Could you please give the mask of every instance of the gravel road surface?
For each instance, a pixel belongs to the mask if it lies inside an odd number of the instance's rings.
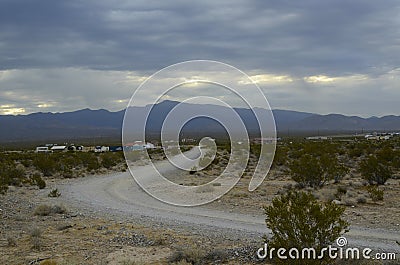
[[[157,200],[145,193],[136,183],[129,172],[121,173],[76,179],[69,183],[61,186],[62,197],[66,202],[84,210],[89,210],[95,213],[127,218],[150,220],[165,226],[181,226],[195,230],[252,238],[260,238],[268,232],[265,226],[263,215],[250,215],[239,211],[213,209],[210,205],[206,205],[194,207],[183,207],[170,205]],[[349,232],[345,235],[348,240],[349,246],[368,247],[375,251],[380,251],[400,253],[400,246],[395,242],[400,240],[400,231],[393,231],[373,229],[351,226]],[[164,164],[158,168],[173,173],[173,165],[168,166]],[[147,165],[140,168],[140,172],[146,172]]]

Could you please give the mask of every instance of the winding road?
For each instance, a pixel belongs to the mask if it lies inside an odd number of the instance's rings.
[[[193,207],[183,207],[170,205],[157,200],[145,193],[136,183],[129,172],[99,176],[93,176],[75,180],[71,183],[61,186],[63,197],[69,203],[73,203],[78,207],[84,207],[92,209],[97,212],[110,213],[117,215],[131,216],[132,218],[145,217],[166,225],[170,224],[186,226],[204,227],[208,229],[213,228],[225,231],[234,231],[243,234],[260,237],[268,232],[266,228],[263,215],[250,215],[237,212],[226,211],[213,209],[208,205]],[[391,231],[351,226],[350,232],[345,234],[350,246],[364,247],[368,247],[375,251],[382,251],[400,253],[400,248],[395,241],[400,239],[400,231]],[[166,161],[160,161],[160,170],[172,172],[174,170],[172,165],[165,165]],[[137,168],[142,172],[147,172],[149,165]],[[191,155],[195,155],[194,151]]]

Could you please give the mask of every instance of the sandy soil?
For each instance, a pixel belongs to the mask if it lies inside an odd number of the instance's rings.
[[[165,204],[149,196],[139,188],[128,172],[108,174],[75,179],[57,179],[47,180],[47,188],[42,190],[32,187],[11,187],[9,192],[1,197],[0,208],[1,221],[0,240],[0,264],[38,264],[43,260],[54,259],[60,264],[163,264],[180,249],[189,248],[210,253],[216,249],[223,250],[229,264],[247,264],[255,261],[255,251],[262,243],[262,236],[268,233],[264,223],[262,206],[268,205],[275,196],[293,187],[294,183],[281,172],[273,170],[259,189],[251,193],[247,189],[250,176],[246,174],[236,187],[219,200],[201,207],[178,207]],[[384,201],[373,202],[369,197],[362,180],[357,176],[348,176],[339,184],[330,184],[319,190],[309,190],[322,201],[329,201],[336,198],[335,194],[339,186],[346,189],[346,193],[340,197],[339,203],[346,205],[345,217],[351,224],[350,232],[346,234],[350,245],[369,247],[377,251],[381,250],[400,253],[400,249],[396,242],[400,240],[400,200],[400,180],[390,180],[383,187],[385,194]],[[213,168],[203,174],[185,175],[179,173],[171,174],[171,179],[185,183],[196,183],[211,179],[217,171]],[[67,212],[59,214],[53,213],[46,216],[34,215],[35,207],[43,204],[65,206]],[[61,197],[51,198],[47,196],[50,190],[56,187],[61,191]],[[37,227],[41,232],[38,242],[34,242],[33,232]]]

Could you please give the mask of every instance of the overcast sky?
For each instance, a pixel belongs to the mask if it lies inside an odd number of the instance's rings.
[[[230,64],[246,72],[263,90],[273,108],[297,110],[321,113],[339,113],[364,116],[395,114],[400,116],[400,1],[337,0],[327,1],[286,1],[216,0],[196,1],[145,1],[123,0],[116,1],[96,0],[89,1],[19,0],[0,0],[0,114],[25,114],[38,111],[47,112],[71,111],[84,108],[118,110],[123,109],[137,86],[147,77],[166,66],[187,60],[206,59],[219,61]]]

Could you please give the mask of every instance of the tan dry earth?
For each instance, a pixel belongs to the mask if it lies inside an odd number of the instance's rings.
[[[241,258],[241,255],[255,257],[255,248],[261,245],[263,235],[267,233],[261,208],[264,204],[269,204],[274,196],[285,191],[294,182],[273,170],[261,187],[253,193],[247,191],[248,176],[244,177],[237,187],[220,199],[210,204],[199,207],[179,207],[168,205],[154,199],[142,191],[133,180],[129,173],[118,173],[74,179],[48,181],[48,188],[41,190],[29,187],[14,188],[6,195],[1,198],[0,210],[1,218],[0,264],[33,264],[36,259],[51,258],[56,260],[61,264],[106,264],[129,261],[147,264],[166,264],[166,257],[172,254],[179,247],[188,246],[209,251],[216,248],[232,250],[229,255],[233,259],[228,264],[246,264],[251,261]],[[352,176],[347,178],[340,184],[330,184],[318,191],[312,191],[323,201],[330,200],[339,185],[347,187],[347,194],[342,198],[342,202],[348,204],[345,217],[353,224],[346,236],[352,246],[367,246],[375,250],[389,251],[399,253],[399,246],[394,242],[400,239],[399,225],[400,207],[399,197],[400,191],[400,180],[391,180],[384,186],[385,198],[383,202],[376,203],[367,198],[366,203],[356,203],[359,196],[367,197],[367,193],[361,179]],[[33,212],[36,206],[43,203],[52,204],[64,204],[69,212],[65,214],[53,214],[49,216],[34,216]],[[35,225],[43,231],[40,249],[32,249],[30,231]],[[58,187],[63,195],[58,198],[46,197],[52,187]],[[197,176],[182,176],[176,171],[176,178],[183,178],[192,183]],[[157,261],[154,252],[161,248],[162,261]],[[8,238],[14,238],[17,246],[9,246]]]

